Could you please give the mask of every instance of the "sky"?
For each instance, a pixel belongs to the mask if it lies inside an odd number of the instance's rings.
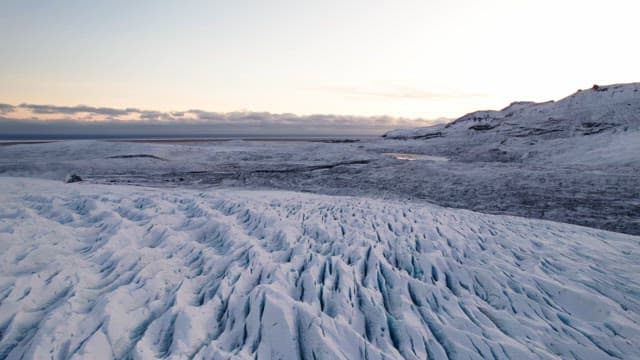
[[[592,85],[640,81],[640,48],[637,43],[640,2],[624,0],[597,1],[453,0],[328,0],[144,1],[70,1],[0,0],[0,103],[12,105],[33,104],[66,107],[81,105],[94,108],[133,109],[168,113],[193,110],[219,113],[253,113],[294,114],[306,122],[313,113],[351,116],[366,127],[386,116],[387,126],[403,125],[408,118],[422,126],[428,120],[458,117],[474,110],[502,108],[515,100],[542,101],[559,98]],[[103,114],[65,112],[45,115],[23,109],[3,117],[76,120],[105,120]]]

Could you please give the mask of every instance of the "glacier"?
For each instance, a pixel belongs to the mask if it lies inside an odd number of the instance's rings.
[[[190,358],[199,359],[633,359],[640,358],[640,237],[555,222],[445,208],[420,202],[323,195],[270,190],[156,188],[85,183],[64,184],[59,181],[2,176],[0,188],[0,359],[113,359]]]

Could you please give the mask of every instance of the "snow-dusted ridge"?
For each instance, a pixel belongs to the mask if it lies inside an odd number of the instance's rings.
[[[514,102],[502,110],[476,111],[463,116],[447,124],[441,124],[430,127],[396,130],[383,134],[387,138],[422,138],[452,135],[459,132],[475,133],[486,132],[501,136],[501,140],[510,137],[527,137],[558,138],[597,134],[603,132],[623,132],[640,129],[640,83],[606,85],[602,86],[594,85],[591,89],[581,90],[561,100],[539,103],[522,101]]]
[[[0,358],[177,358],[222,359],[230,358],[289,359],[485,359],[633,359],[640,358],[640,237],[551,222],[446,209],[429,205],[272,191],[204,191],[73,184],[20,178],[0,178],[0,323]]]

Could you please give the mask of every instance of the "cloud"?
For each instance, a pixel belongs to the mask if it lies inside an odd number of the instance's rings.
[[[94,107],[82,105],[72,106],[37,105],[33,104],[24,103],[19,105],[20,108],[33,112],[35,114],[61,114],[74,115],[80,113],[87,113],[104,115],[113,116],[126,115],[132,112],[140,112],[136,109],[118,109],[102,107]]]
[[[0,113],[9,113],[15,111],[15,106],[8,104],[0,103]]]
[[[377,135],[396,128],[427,126],[443,120],[435,121],[420,119],[397,118],[388,116],[361,116],[318,114],[313,115],[279,114],[264,112],[239,111],[226,113],[205,111],[197,109],[167,112],[151,110],[103,108],[82,105],[76,106],[61,106],[26,104],[15,106],[1,103],[2,114],[0,118],[0,136],[6,139],[18,136],[27,137],[31,135],[44,136],[86,136],[107,137],[130,136],[212,136],[235,135],[255,136],[268,135]]]

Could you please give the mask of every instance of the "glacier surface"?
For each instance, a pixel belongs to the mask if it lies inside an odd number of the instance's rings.
[[[114,358],[277,359],[640,359],[640,237],[548,221],[482,214],[415,202],[306,194],[282,191],[164,189],[129,186],[115,186],[3,177],[0,184],[0,359],[110,359]]]

